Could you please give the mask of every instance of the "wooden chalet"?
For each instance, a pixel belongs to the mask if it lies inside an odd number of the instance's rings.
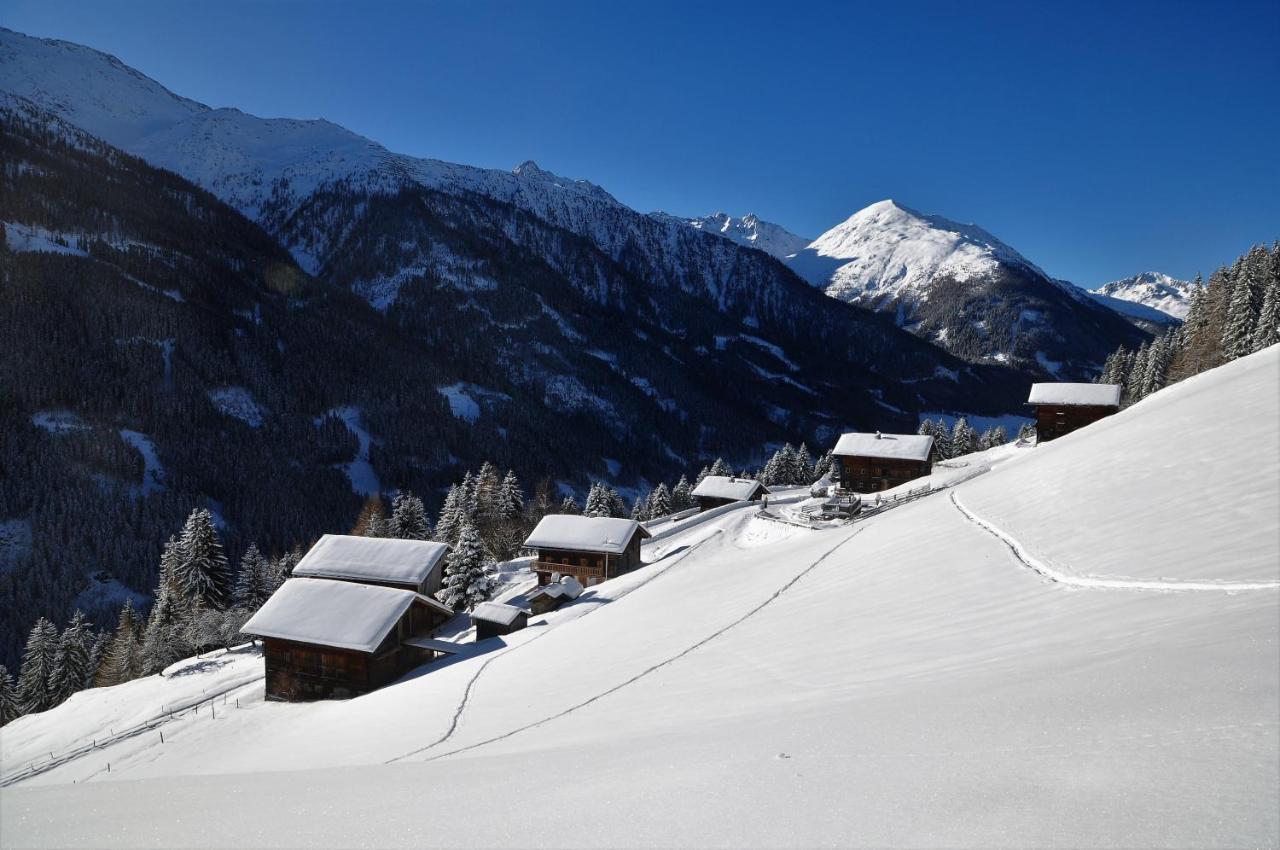
[[[534,615],[544,614],[556,609],[565,603],[576,599],[584,590],[583,585],[573,576],[560,577],[553,574],[549,583],[537,590],[529,599],[530,613]]]
[[[411,590],[316,578],[291,578],[282,585],[242,628],[242,633],[263,639],[266,675],[265,696],[272,700],[299,701],[357,696],[389,683],[416,667],[459,650],[455,644],[430,638],[433,631],[454,615],[451,608]]]
[[[721,506],[743,501],[758,501],[770,493],[769,489],[756,480],[731,476],[716,476],[708,475],[691,492],[692,497],[697,501],[700,511],[705,511]]]
[[[405,589],[431,597],[441,587],[445,557],[450,549],[446,544],[438,542],[326,534],[313,546],[293,569],[292,575],[296,577],[323,578]]]
[[[526,610],[507,604],[487,601],[478,604],[470,615],[476,629],[476,641],[509,634],[526,627],[529,614]]]
[[[1055,439],[1119,411],[1122,386],[1112,384],[1068,383],[1037,383],[1032,385],[1027,404],[1036,408],[1037,443]]]
[[[841,436],[832,452],[831,481],[838,494],[863,493],[883,491],[931,473],[933,454],[933,436],[875,433],[846,433]]]
[[[531,567],[538,575],[539,585],[547,585],[553,574],[572,576],[584,586],[594,585],[642,566],[640,549],[642,540],[652,535],[637,522],[626,519],[589,517],[554,513],[543,518],[524,542],[526,548],[536,550],[536,558]]]

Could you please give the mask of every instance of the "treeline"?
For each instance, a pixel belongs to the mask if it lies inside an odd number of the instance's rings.
[[[1255,246],[1229,266],[1222,267],[1211,274],[1206,285],[1197,277],[1185,323],[1134,349],[1120,347],[1108,357],[1097,382],[1122,385],[1122,405],[1132,404],[1168,385],[1280,342],[1280,241],[1269,250],[1263,245]]]
[[[948,428],[944,419],[940,418],[936,423],[927,418],[920,423],[917,433],[934,437],[934,456],[936,460],[946,460],[979,451],[983,451],[1009,442],[1007,431],[1003,426],[995,426],[980,433],[969,425],[965,417],[959,417],[952,428]],[[1024,422],[1016,438],[1022,440],[1034,433],[1034,426]]]

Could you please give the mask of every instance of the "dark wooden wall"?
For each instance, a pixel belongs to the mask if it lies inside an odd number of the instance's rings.
[[[1041,442],[1054,439],[1086,426],[1116,412],[1119,408],[1107,406],[1060,405],[1036,405],[1037,425],[1037,440]]]
[[[836,456],[832,460],[839,465],[838,490],[865,493],[887,490],[931,473],[932,449],[929,458],[923,461],[898,460],[855,456]]]

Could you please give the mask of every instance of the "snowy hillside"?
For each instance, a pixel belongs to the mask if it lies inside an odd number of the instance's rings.
[[[988,275],[1004,264],[1029,269],[1044,277],[1043,272],[1007,245],[975,225],[960,224],[938,216],[919,213],[888,199],[868,206],[817,238],[789,262],[804,279],[836,298],[872,305],[885,299],[927,300],[932,281],[944,274],[961,281]]]
[[[779,225],[762,220],[752,213],[737,219],[721,211],[708,216],[682,220],[692,227],[722,236],[740,244],[762,250],[783,261],[805,248],[811,240],[794,234]],[[656,218],[674,218],[662,213],[653,213]]]
[[[4,846],[734,846],[1274,846],[1280,839],[1275,793],[1280,778],[1280,561],[1276,538],[1280,348],[1274,347],[1168,388],[1118,415],[1042,447],[1005,446],[940,465],[932,481],[945,489],[851,525],[814,529],[759,516],[754,507],[732,510],[646,544],[647,567],[598,587],[525,629],[362,698],[305,705],[262,702],[260,685],[241,678],[259,662],[246,652],[185,665],[171,676],[81,693],[56,710],[20,719],[0,732],[6,781],[50,752],[81,754],[0,791]],[[94,748],[93,740],[141,717],[163,724]],[[168,718],[165,711],[226,690],[214,706]],[[547,801],[590,800],[590,816],[569,815]]]
[[[1122,301],[1134,303],[1160,311],[1179,320],[1185,319],[1189,310],[1193,286],[1191,282],[1179,280],[1158,272],[1144,272],[1125,279],[1106,283],[1089,291],[1094,294]]]

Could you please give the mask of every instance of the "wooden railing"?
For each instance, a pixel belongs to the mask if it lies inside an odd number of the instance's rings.
[[[564,575],[571,575],[589,577],[604,577],[605,571],[603,564],[587,566],[549,562],[535,561],[532,565],[532,570],[536,572],[544,572],[549,573],[558,572]]]

